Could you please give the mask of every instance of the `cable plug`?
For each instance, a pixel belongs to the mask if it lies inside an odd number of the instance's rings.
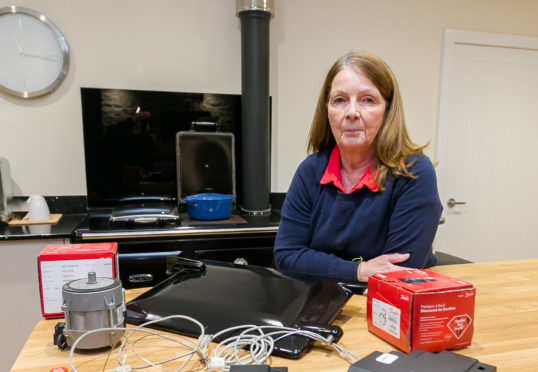
[[[203,347],[210,343],[213,339],[213,335],[207,334],[201,338],[199,343],[201,348],[202,347]]]
[[[226,367],[226,362],[224,358],[222,357],[213,357],[208,360],[207,366],[209,371],[216,371],[220,370],[224,371]]]
[[[127,366],[129,365],[125,366],[121,366],[111,369],[110,369],[105,372],[131,372],[132,370],[131,366]]]
[[[267,365],[231,365],[230,368],[230,372],[288,372],[288,368],[286,367],[271,367]]]

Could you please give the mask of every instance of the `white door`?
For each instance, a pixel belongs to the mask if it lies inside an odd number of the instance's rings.
[[[437,170],[440,194],[444,207],[443,216],[446,222],[439,226],[434,249],[478,262],[538,257],[538,149],[538,38],[452,30],[445,30],[445,36],[437,148]],[[448,205],[449,199],[463,204]]]

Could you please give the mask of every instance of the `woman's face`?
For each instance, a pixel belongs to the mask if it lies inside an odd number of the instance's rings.
[[[332,82],[328,107],[328,118],[333,135],[340,150],[353,149],[373,150],[373,144],[377,134],[383,122],[386,106],[386,102],[377,88],[363,72],[358,72],[350,68],[346,68],[336,74]]]

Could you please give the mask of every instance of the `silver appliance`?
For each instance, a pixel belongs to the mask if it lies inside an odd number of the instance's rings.
[[[12,197],[13,199],[12,190],[12,182],[11,180],[9,163],[6,158],[0,157],[0,222],[6,222],[11,218],[12,212],[11,207]]]
[[[115,345],[123,335],[125,305],[124,294],[120,280],[115,278],[97,278],[95,272],[88,272],[88,278],[71,281],[62,286],[62,310],[65,314],[65,324],[63,332],[68,346],[72,346],[77,339],[89,331],[106,328],[106,331],[96,332],[88,335],[78,342],[76,349],[95,349]],[[61,348],[66,345],[61,341],[57,343],[55,334],[55,343]],[[110,330],[118,327],[118,330]]]

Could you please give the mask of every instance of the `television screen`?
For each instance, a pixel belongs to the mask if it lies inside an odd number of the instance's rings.
[[[241,120],[241,95],[229,94],[195,93],[115,89],[81,88],[88,209],[113,208],[122,197],[136,195],[157,195],[177,199],[176,152],[176,134],[181,131],[189,131],[193,121],[207,121],[217,123],[217,130],[224,133],[233,133],[235,137],[235,169],[236,199],[240,200],[240,188],[241,168],[241,142],[240,138]]]

